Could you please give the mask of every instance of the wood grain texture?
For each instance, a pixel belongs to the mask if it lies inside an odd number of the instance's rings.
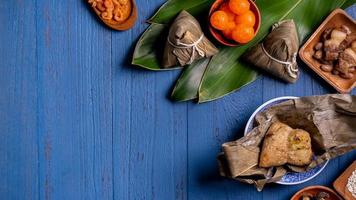
[[[322,174],[311,181],[297,186],[270,185],[260,194],[252,186],[221,178],[218,174],[216,157],[222,143],[241,137],[246,122],[250,115],[261,103],[275,97],[287,95],[301,96],[332,93],[336,92],[303,64],[301,78],[295,85],[288,85],[263,75],[255,82],[220,100],[199,105],[192,102],[174,103],[169,100],[169,94],[180,72],[174,71],[156,73],[135,68],[129,64],[135,42],[148,25],[144,23],[165,0],[137,0],[139,18],[133,29],[123,32],[117,32],[107,28],[101,23],[88,7],[85,0],[75,1],[16,0],[0,2],[0,174],[0,199],[76,199],[114,199],[118,200],[135,199],[157,200],[174,199],[180,200],[211,199],[287,199],[300,188],[317,184],[330,186],[342,171],[356,159],[356,152],[352,152],[330,162]],[[355,6],[349,13],[356,15]]]
[[[342,197],[347,200],[353,200],[355,199],[353,195],[348,189],[348,187],[349,177],[353,175],[353,173],[356,169],[356,161],[354,161],[351,165],[347,167],[343,173],[333,182],[333,185],[335,189],[339,194]]]
[[[36,41],[36,21],[35,12],[36,8],[35,1],[30,0],[26,1],[14,1],[0,2],[0,58],[1,62],[0,67],[0,169],[0,199],[36,199],[39,197],[38,176],[39,175],[38,166],[39,155],[38,154],[38,124],[39,120],[36,112],[38,104],[38,95],[37,90],[38,82],[37,78]]]

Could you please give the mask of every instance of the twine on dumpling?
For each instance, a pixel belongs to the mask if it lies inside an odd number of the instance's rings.
[[[203,57],[205,55],[203,50],[202,50],[197,46],[201,41],[204,37],[204,35],[201,35],[199,39],[193,43],[192,44],[188,44],[178,41],[177,40],[177,45],[172,42],[171,41],[168,37],[168,40],[169,44],[176,48],[181,49],[185,49],[192,48],[192,53],[189,62],[186,64],[191,64],[194,60],[195,55],[195,51],[197,51],[200,56]]]
[[[289,76],[293,78],[297,78],[297,76],[298,68],[294,67],[297,65],[293,66],[296,63],[297,53],[294,53],[292,57],[292,61],[291,62],[287,61],[282,61],[275,58],[268,53],[264,47],[263,43],[261,43],[261,46],[263,51],[269,58],[278,63],[285,65],[286,68]]]

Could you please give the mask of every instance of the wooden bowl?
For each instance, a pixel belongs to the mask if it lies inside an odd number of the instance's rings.
[[[222,33],[222,32],[212,27],[209,22],[209,29],[214,38],[222,44],[228,46],[234,47],[235,46],[243,45],[245,44],[241,44],[234,41],[226,38]],[[248,0],[250,4],[250,10],[254,13],[256,20],[256,22],[254,26],[255,34],[255,36],[258,32],[260,27],[261,21],[261,15],[259,10],[256,4],[255,4],[253,0]],[[211,7],[210,11],[209,12],[209,19],[208,19],[210,22],[210,17],[212,13],[219,9],[222,4],[228,1],[229,0],[216,0]]]
[[[292,200],[301,200],[303,195],[303,194],[307,193],[313,195],[315,195],[321,192],[325,192],[329,194],[330,196],[330,198],[326,200],[344,200],[336,194],[333,190],[327,187],[321,186],[309,186],[297,192],[291,199]]]
[[[300,50],[299,53],[300,58],[314,71],[331,85],[340,93],[348,93],[355,87],[356,79],[356,72],[353,79],[344,79],[340,77],[329,72],[325,72],[320,69],[321,64],[317,60],[313,58],[313,49],[316,43],[320,42],[320,38],[325,29],[329,28],[340,27],[341,25],[345,25],[349,27],[352,32],[356,33],[356,22],[341,9],[336,9],[330,14],[313,34],[307,41]]]
[[[130,0],[131,4],[131,12],[129,17],[125,20],[121,22],[118,22],[114,20],[108,20],[101,17],[101,13],[96,7],[92,7],[94,11],[101,20],[102,22],[108,26],[113,29],[122,31],[123,30],[127,30],[131,28],[135,24],[137,17],[137,9],[136,5],[135,0]]]
[[[356,198],[350,193],[346,187],[348,182],[348,178],[352,175],[353,171],[356,170],[356,161],[354,161],[340,176],[333,184],[334,187],[337,192],[346,200],[355,200]]]

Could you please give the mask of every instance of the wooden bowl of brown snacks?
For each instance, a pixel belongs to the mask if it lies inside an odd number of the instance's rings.
[[[333,190],[327,187],[323,186],[309,186],[297,192],[291,199],[292,200],[342,200],[342,198],[336,194]]]
[[[117,30],[127,30],[133,27],[136,21],[137,17],[137,9],[136,5],[135,0],[104,0],[106,1],[100,0],[88,0],[88,2],[97,15],[101,20],[105,24],[111,28]]]
[[[309,67],[330,84],[340,93],[349,93],[355,87],[356,79],[356,22],[341,9],[336,9],[330,14],[314,33],[307,41],[301,49],[300,48],[299,54],[301,58]]]

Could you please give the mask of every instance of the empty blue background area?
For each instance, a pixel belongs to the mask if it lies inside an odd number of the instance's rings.
[[[173,103],[168,97],[180,71],[154,72],[140,69],[130,65],[134,45],[147,26],[145,22],[165,0],[137,0],[139,17],[135,26],[129,31],[119,32],[108,29],[100,22],[83,0],[54,1],[44,0],[1,0],[0,5],[0,200],[46,199],[71,200],[109,199],[124,200],[155,200],[185,199],[196,200],[247,199],[282,200],[289,199],[297,190],[310,185],[331,185],[335,179],[356,157],[353,152],[331,161],[323,172],[313,180],[297,186],[270,185],[258,193],[253,186],[221,178],[218,174],[216,158],[222,143],[241,137],[248,118],[259,105],[272,98],[286,95],[301,96],[335,93],[333,89],[305,65],[301,65],[301,77],[297,83],[289,85],[265,76],[236,92],[214,102],[199,104],[193,102]],[[356,15],[354,7],[348,12]]]

